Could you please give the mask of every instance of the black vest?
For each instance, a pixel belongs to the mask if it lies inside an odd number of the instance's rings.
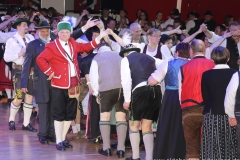
[[[155,63],[155,59],[150,56],[136,52],[133,52],[127,56],[127,58],[129,62],[129,67],[131,71],[132,85],[132,89],[136,87],[139,83],[146,81],[147,81],[151,74],[156,70]]]
[[[194,20],[195,24],[195,26],[189,30],[188,34],[189,32],[189,36],[190,35],[194,34],[197,30],[198,32],[198,30],[200,26],[200,24],[198,20]]]
[[[238,47],[236,42],[235,41],[232,37],[228,37],[230,38],[227,38],[227,43],[226,48],[229,50],[230,54],[230,59],[228,63],[229,67],[232,68],[239,70],[239,65],[237,63],[239,55]]]
[[[240,72],[238,72],[239,78],[239,83],[236,95],[235,100],[235,107],[234,111],[235,113],[235,118],[236,118],[238,123],[240,123],[240,97],[239,99],[240,93]]]

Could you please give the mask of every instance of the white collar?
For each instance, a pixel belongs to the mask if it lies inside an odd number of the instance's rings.
[[[203,54],[198,54],[193,57],[201,56],[205,56],[204,57],[206,56]]]
[[[60,38],[59,41],[62,46],[65,46],[66,42],[68,45],[68,42],[62,41]]]
[[[129,55],[134,52],[135,52],[137,51],[132,51],[127,54]]]
[[[212,69],[222,69],[231,68],[226,64],[219,64],[215,65],[216,66]]]

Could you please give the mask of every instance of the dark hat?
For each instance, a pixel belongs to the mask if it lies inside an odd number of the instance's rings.
[[[92,27],[91,27],[90,31],[93,32],[100,33],[100,29],[96,26]]]
[[[200,14],[194,11],[193,11],[189,13],[188,16],[191,15],[196,16],[194,17],[199,18]]]
[[[32,23],[28,20],[24,18],[18,18],[12,26],[12,28],[16,29],[17,25],[23,22],[25,22],[29,25]]]
[[[212,12],[209,10],[207,10],[204,15],[209,15],[213,16]]]
[[[50,28],[50,25],[47,21],[43,20],[44,21],[40,21],[38,25],[38,26],[35,27],[36,31],[38,29],[46,28]]]
[[[121,52],[118,54],[122,57],[124,57],[124,54],[127,52],[135,51],[140,53],[141,49],[139,48],[133,48],[135,47],[131,44],[127,45],[126,46],[121,48]]]
[[[180,15],[179,10],[177,9],[172,9],[174,10],[170,13],[173,15]]]

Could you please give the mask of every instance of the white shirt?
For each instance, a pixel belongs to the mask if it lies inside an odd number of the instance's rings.
[[[7,40],[5,50],[4,56],[4,60],[7,62],[13,62],[17,64],[18,65],[22,65],[24,61],[24,57],[23,56],[19,57],[18,56],[22,48],[26,48],[26,46],[24,42],[22,37],[17,33],[15,33],[15,35],[11,38]],[[28,34],[26,34],[25,38],[27,43],[28,43],[34,40],[34,37],[32,35]]]
[[[153,71],[155,72],[150,75],[154,78],[154,79],[160,83],[165,77],[167,73],[168,67],[168,61],[164,60],[166,61],[164,61],[158,66],[157,70]]]
[[[209,46],[207,49],[206,47],[206,52],[205,56],[207,59],[211,59],[211,54]]]
[[[168,45],[162,45],[161,47],[162,59],[165,60],[169,61],[174,59],[174,58],[171,52],[167,46]]]
[[[17,33],[15,32],[10,32],[4,33],[0,31],[0,43],[6,43],[7,40],[12,37]]]
[[[196,18],[193,20],[189,20],[186,24],[186,29],[189,33],[190,29],[191,29],[195,27],[195,22],[193,21],[198,19]]]
[[[74,54],[72,50],[72,56],[71,53],[70,48],[68,42],[65,42],[60,39],[59,38],[60,43],[65,51],[66,51],[68,55],[67,58],[68,61],[70,66],[70,75],[71,77],[75,77],[76,76],[76,72],[74,64],[72,61],[73,59],[73,54]],[[70,56],[72,60],[69,59]]]
[[[165,22],[161,24],[161,28],[163,29],[166,28],[167,25],[173,25],[174,21],[174,19],[170,19],[172,18],[169,19]]]
[[[224,99],[225,112],[229,117],[234,118],[235,118],[234,110],[235,108],[235,100],[237,91],[239,84],[239,79],[238,72],[236,72],[232,77],[230,81],[226,90],[225,101]]]
[[[129,62],[127,58],[128,57],[124,57],[121,62],[121,82],[123,89],[123,91],[125,102],[131,102],[131,91],[132,93],[135,89],[140,87],[143,86],[147,85],[147,81],[139,83],[132,91],[132,84],[131,71],[129,67]],[[158,63],[155,58],[155,63],[156,69],[158,64]],[[130,52],[129,54],[133,53],[134,52]]]

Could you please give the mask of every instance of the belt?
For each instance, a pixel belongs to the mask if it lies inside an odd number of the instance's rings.
[[[15,69],[22,70],[22,65],[18,65],[15,63],[13,63],[13,68]]]

